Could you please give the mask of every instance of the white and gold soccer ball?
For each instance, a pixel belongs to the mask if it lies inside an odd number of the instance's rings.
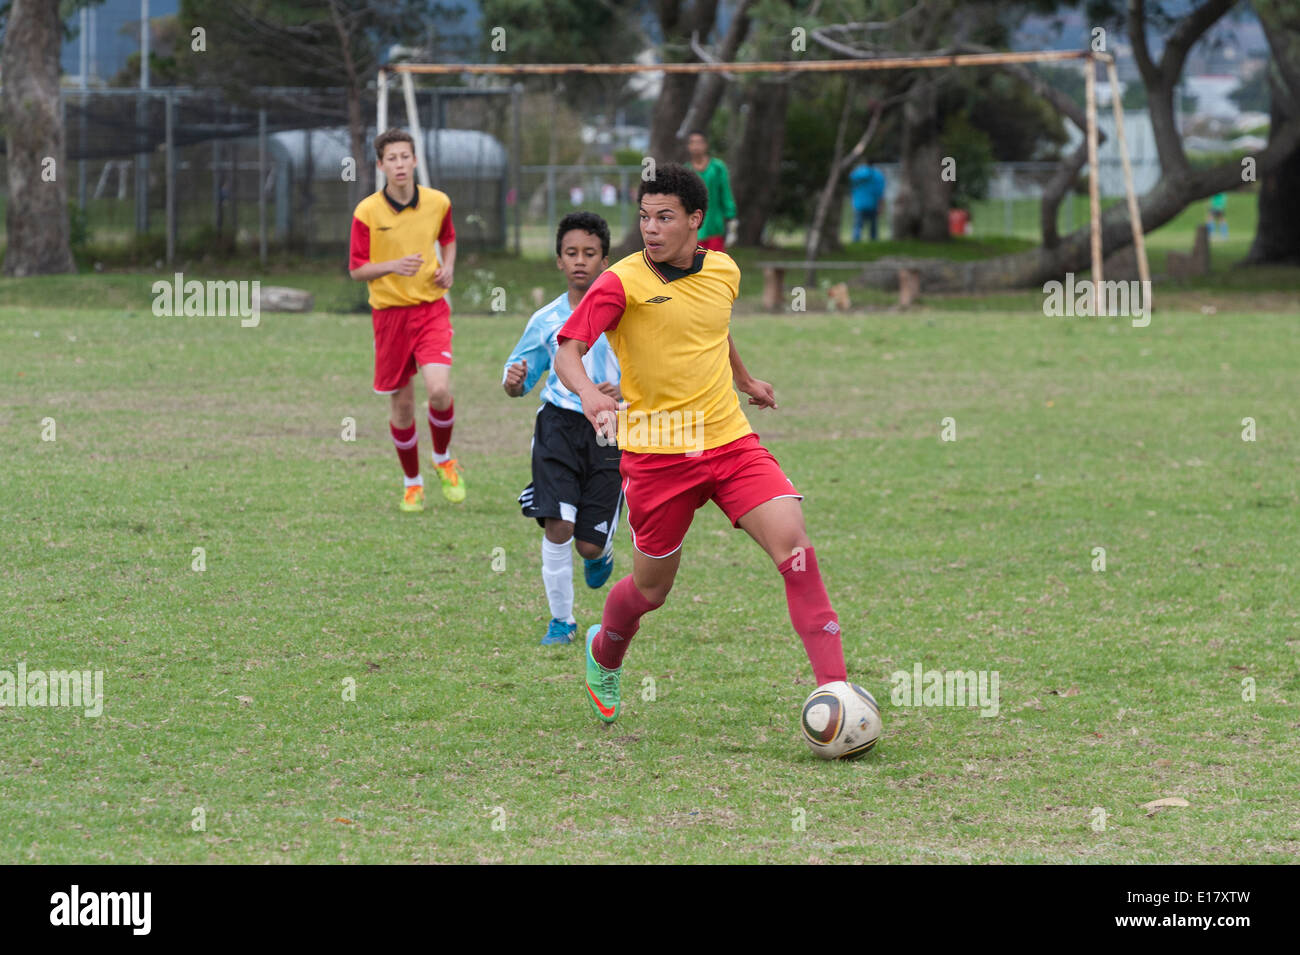
[[[879,707],[873,696],[863,688],[851,682],[837,681],[821,685],[809,695],[802,707],[800,722],[802,732],[814,754],[823,759],[853,760],[861,757],[873,748],[881,735],[883,727]]]

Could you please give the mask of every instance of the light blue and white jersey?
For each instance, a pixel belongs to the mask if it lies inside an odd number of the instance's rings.
[[[563,409],[581,413],[581,399],[565,387],[553,370],[553,361],[559,345],[557,336],[572,312],[567,291],[532,315],[503,369],[503,384],[510,365],[527,360],[527,371],[523,383],[524,393],[530,392],[544,372],[550,371],[541,393],[541,399]],[[581,359],[587,374],[594,384],[619,384],[621,373],[618,361],[604,334],[601,334]]]

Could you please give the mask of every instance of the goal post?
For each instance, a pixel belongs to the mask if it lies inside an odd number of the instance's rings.
[[[400,75],[408,119],[412,126],[421,181],[429,182],[413,87],[413,75],[482,75],[513,76],[566,74],[570,73],[606,75],[652,73],[674,74],[709,73],[787,73],[810,72],[839,73],[905,69],[945,68],[1070,61],[1082,61],[1085,72],[1086,106],[1085,136],[1089,162],[1090,255],[1093,280],[1098,284],[1103,278],[1099,178],[1097,158],[1098,137],[1095,64],[1105,63],[1108,73],[1117,140],[1139,274],[1143,282],[1149,282],[1149,266],[1125,134],[1114,58],[1110,54],[1091,50],[1056,50],[879,57],[867,59],[737,62],[570,64],[469,64],[398,63],[380,67],[378,77],[377,126],[382,130],[387,124],[388,74]]]

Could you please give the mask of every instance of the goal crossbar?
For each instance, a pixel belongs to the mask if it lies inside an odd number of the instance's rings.
[[[400,75],[408,120],[413,126],[420,180],[429,183],[422,136],[414,104],[413,76],[471,74],[513,76],[568,74],[709,73],[822,72],[829,73],[982,66],[1061,61],[1083,61],[1086,80],[1086,136],[1089,166],[1090,252],[1093,289],[1098,289],[1103,279],[1099,184],[1097,164],[1098,130],[1094,64],[1101,63],[1107,67],[1116,126],[1116,134],[1139,274],[1145,290],[1149,289],[1149,268],[1123,123],[1123,111],[1119,101],[1114,57],[1107,53],[1093,50],[1056,50],[1048,51],[1015,51],[971,54],[936,54],[833,60],[729,62],[570,64],[466,64],[398,63],[379,67],[377,122],[379,130],[387,127],[388,74]]]
[[[396,73],[430,74],[529,75],[570,73],[595,74],[671,73],[680,74],[720,72],[739,73],[783,72],[848,72],[921,68],[938,68],[1072,60],[1109,61],[1109,55],[1088,50],[1002,52],[970,54],[942,54],[858,59],[790,61],[580,64],[453,64],[403,63],[387,65],[380,69]]]

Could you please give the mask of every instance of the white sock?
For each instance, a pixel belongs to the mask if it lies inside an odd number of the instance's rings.
[[[572,612],[574,597],[571,546],[572,540],[557,544],[542,536],[542,575],[544,587],[553,618],[569,623],[575,622]]]
[[[406,477],[405,474],[403,478],[405,487],[418,486],[423,486],[423,480],[422,475],[417,475],[414,477]]]
[[[436,464],[444,463],[452,459],[449,452],[445,452],[440,454],[438,452],[434,451],[432,455],[433,462]]]

